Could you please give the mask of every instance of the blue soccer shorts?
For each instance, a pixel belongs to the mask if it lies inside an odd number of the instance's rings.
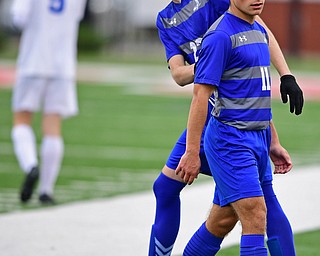
[[[263,196],[261,185],[265,177],[268,179],[272,178],[269,156],[269,152],[271,137],[270,128],[255,131],[241,130],[231,126],[224,124],[212,117],[206,131],[204,141],[204,146],[206,153],[207,160],[216,184],[215,198],[214,202],[219,204],[221,207],[243,198]]]
[[[166,165],[170,168],[174,170],[176,169],[179,163],[182,156],[185,152],[186,148],[186,131],[188,130],[184,130],[184,131],[179,138],[171,152],[170,155],[167,160]],[[200,173],[210,176],[212,176],[212,174],[204,152],[203,141],[203,136],[202,136],[200,148],[200,152],[199,154],[201,162],[201,168]],[[269,160],[265,176],[263,180],[265,182],[267,181],[272,182],[273,177],[272,174],[272,170],[271,165]]]
[[[273,178],[272,171],[272,167],[271,162],[269,159],[267,166],[266,173],[263,179],[264,180],[260,182],[261,186],[261,187],[269,185],[272,185]],[[221,205],[220,198],[217,188],[215,188],[214,195],[213,203],[217,205]],[[271,195],[266,195],[269,196],[273,196]],[[265,194],[264,196],[266,196]]]
[[[186,148],[186,138],[187,130],[184,130],[180,137],[176,143],[166,163],[166,165],[170,168],[174,170],[176,169],[179,163],[182,156],[185,152]],[[201,162],[200,174],[201,173],[207,175],[212,176],[206,157],[204,151],[203,142],[204,132],[203,132],[201,140],[200,150],[199,154]]]

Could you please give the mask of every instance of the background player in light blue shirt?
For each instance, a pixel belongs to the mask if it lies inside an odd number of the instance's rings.
[[[159,36],[165,47],[171,73],[175,81],[182,86],[193,82],[193,71],[194,67],[193,63],[197,60],[202,38],[206,31],[215,20],[229,8],[229,1],[197,1],[183,0],[181,3],[177,1],[173,1],[163,10],[159,14],[157,20],[157,26],[159,30]],[[185,151],[186,135],[185,131],[179,139],[160,175],[154,184],[154,190],[157,201],[156,215],[151,235],[150,242],[149,255],[160,255],[171,251],[179,229],[180,219],[180,203],[179,194],[186,184],[173,173],[182,155]],[[269,219],[276,218],[277,221],[268,221],[268,230],[269,242],[274,240],[278,243],[285,244],[289,251],[294,251],[291,227],[277,200],[272,188],[272,175],[270,166],[270,174],[267,179],[270,180],[263,185],[264,192],[268,194],[270,199],[267,203],[272,210],[268,215]],[[271,33],[270,48],[274,50],[272,57],[273,64],[277,67],[278,71],[281,76],[291,74],[285,62],[282,54],[272,34]],[[285,81],[281,86],[285,88],[285,97],[289,89],[299,91],[290,95],[290,101],[296,109],[296,114],[301,113],[302,106],[294,103],[294,98],[303,99],[299,86],[295,83],[292,85]],[[200,153],[202,167],[201,172],[211,175],[202,147]],[[222,231],[218,230],[221,237],[228,233],[233,227],[237,219],[231,219],[229,226],[223,227]],[[283,151],[279,156],[286,153],[285,159],[273,157],[273,161],[280,162],[291,162],[290,157],[278,142],[279,147]],[[275,129],[273,134],[275,142],[278,141]],[[210,115],[211,109],[211,105],[210,103],[208,112]],[[279,230],[278,222],[283,224]],[[220,245],[222,239],[217,239]],[[192,65],[185,65],[186,62]],[[223,218],[219,217],[223,223]],[[277,239],[281,236],[281,240]]]

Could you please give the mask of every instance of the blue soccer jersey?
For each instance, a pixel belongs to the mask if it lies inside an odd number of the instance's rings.
[[[265,29],[256,22],[251,24],[227,12],[214,23],[210,28],[203,41],[198,63],[196,68],[195,83],[212,85],[217,86],[215,107],[213,114],[218,120],[224,123],[235,127],[239,129],[254,130],[266,129],[269,126],[271,118],[271,93],[270,70],[270,56],[268,46],[268,37]]]
[[[175,55],[182,55],[188,64],[192,64],[197,61],[203,37],[211,25],[223,14],[229,9],[229,0],[183,0],[180,5],[171,1],[166,8],[159,12],[156,22],[160,39],[164,46],[166,53],[167,61]],[[209,99],[207,123],[209,119],[214,105],[214,96]]]
[[[167,7],[158,14],[156,24],[159,32],[159,36],[165,48],[167,60],[168,60],[175,55],[183,55],[186,62],[192,64],[196,62],[198,54],[201,44],[202,38],[209,28],[229,7],[229,0],[185,0],[180,4],[174,3],[171,1]]]

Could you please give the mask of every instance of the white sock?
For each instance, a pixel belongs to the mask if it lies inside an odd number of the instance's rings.
[[[37,153],[36,141],[34,133],[31,127],[23,124],[24,125],[18,125],[13,127],[11,134],[12,139],[13,143],[14,151],[18,161],[21,168],[25,173],[29,173],[33,167],[38,166]]]
[[[40,177],[40,181],[39,194],[44,194],[53,195],[55,183],[59,173],[64,152],[64,143],[62,137],[46,136],[43,139],[41,147],[41,158]]]

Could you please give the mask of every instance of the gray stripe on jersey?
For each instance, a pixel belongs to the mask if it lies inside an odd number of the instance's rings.
[[[232,42],[232,47],[233,49],[240,46],[257,43],[261,43],[268,44],[268,41],[265,34],[264,34],[260,31],[254,30],[250,30],[252,31],[247,31],[243,32],[230,36],[230,38]]]
[[[185,7],[181,9],[181,11],[176,13],[172,18],[161,18],[162,23],[165,28],[175,27],[178,26],[185,21],[189,19],[191,15],[199,9],[205,6],[205,4],[210,0],[193,0],[195,1],[190,1]]]
[[[227,121],[219,120],[223,123],[230,125],[239,129],[252,130],[261,130],[265,129],[270,126],[270,121]]]
[[[260,97],[258,98],[220,98],[219,100],[220,102],[219,107],[222,109],[245,109],[243,110],[250,109],[262,109],[271,108],[271,101],[269,97]]]
[[[206,33],[206,34],[210,33],[210,32],[215,30],[225,15],[226,14],[224,14],[220,16],[210,27]]]
[[[221,80],[236,80],[262,78],[264,74],[261,71],[261,67],[259,66],[255,66],[257,67],[241,68],[236,68],[225,71],[222,76]],[[268,66],[269,67],[264,67],[262,68],[267,68],[268,74],[270,74],[270,67]]]

